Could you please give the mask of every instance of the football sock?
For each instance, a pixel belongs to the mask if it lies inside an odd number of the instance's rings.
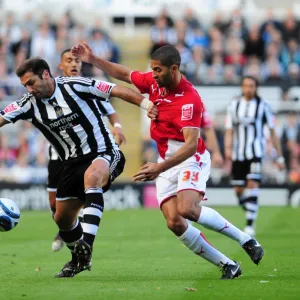
[[[69,230],[64,230],[60,229],[59,231],[59,235],[65,243],[68,248],[70,249],[72,256],[72,261],[77,262],[77,258],[75,254],[74,253],[74,246],[76,242],[82,238],[83,232],[82,226],[78,220],[77,219],[73,227]]]
[[[241,246],[242,245],[246,242],[251,239],[251,236],[245,233],[233,225],[216,211],[211,208],[203,206],[201,206],[201,211],[199,219],[197,222],[198,223],[204,227],[213,231],[218,232],[234,240],[239,242]]]
[[[258,203],[259,189],[257,188],[253,189],[246,189],[244,195],[245,193],[245,198],[244,198],[242,206],[245,211],[246,223],[247,226],[253,226],[258,214],[258,210],[259,208]]]
[[[79,222],[81,222],[82,224],[83,220],[83,209],[80,209],[79,213],[78,214],[78,218]]]
[[[97,233],[101,218],[103,213],[104,205],[103,192],[102,188],[98,188],[89,188],[85,190],[86,200],[84,205],[82,226],[83,230],[83,240],[89,244],[92,247],[95,237]]]
[[[196,228],[189,224],[187,229],[178,239],[187,247],[196,254],[200,256],[206,260],[217,266],[228,263],[229,264],[235,265],[235,263],[216,249],[208,242],[203,234]]]

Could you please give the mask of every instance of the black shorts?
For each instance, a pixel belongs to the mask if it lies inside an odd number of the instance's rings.
[[[248,179],[249,180],[254,180],[260,182],[262,177],[261,172],[261,165],[262,167],[261,159],[254,159],[253,160],[237,161],[233,161],[232,164],[231,178],[232,176],[231,184],[235,186],[245,186]]]
[[[50,192],[56,192],[58,185],[60,181],[60,177],[63,169],[63,162],[59,159],[55,160],[49,160],[48,167],[48,172],[47,191]]]
[[[74,160],[64,162],[64,165],[57,191],[56,198],[57,201],[61,201],[69,199],[79,199],[84,202],[85,198],[84,175],[86,171],[95,159],[103,159],[109,163],[110,169],[110,177],[108,182],[106,186],[102,187],[104,193],[108,190],[111,184],[123,171],[125,164],[125,158],[122,152],[118,150],[113,150],[105,152],[89,154]]]

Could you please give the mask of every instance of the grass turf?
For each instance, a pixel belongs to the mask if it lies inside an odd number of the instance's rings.
[[[238,244],[223,236],[204,229],[203,231],[212,244],[233,259],[241,262],[243,277],[232,281],[219,281],[220,273],[217,268],[190,252],[167,230],[161,213],[156,210],[134,210],[105,212],[94,248],[92,272],[85,271],[73,278],[57,279],[52,277],[70,257],[66,248],[56,253],[51,252],[51,239],[55,234],[56,228],[48,212],[22,212],[21,221],[17,228],[10,232],[0,234],[0,299],[92,299],[120,299],[124,300],[187,299],[263,299],[300,299],[300,289],[300,257],[299,253],[300,243],[299,210],[288,208],[261,208],[258,224],[258,239],[263,244],[266,254],[260,266],[254,265]],[[232,222],[241,227],[243,223],[243,214],[239,208],[218,208],[217,210]],[[185,287],[197,289],[195,291],[187,291]]]

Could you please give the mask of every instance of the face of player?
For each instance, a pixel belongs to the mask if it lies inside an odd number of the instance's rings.
[[[62,71],[63,72],[63,76],[70,76],[68,77],[75,76],[79,76],[80,72],[81,72],[82,64],[81,60],[77,57],[75,57],[71,52],[68,52],[64,53],[61,59],[61,63],[60,63],[59,67]]]
[[[21,77],[20,78],[21,83],[27,90],[30,93],[34,96],[40,98],[49,98],[53,94],[55,87],[53,78],[52,78],[47,70],[44,70],[43,74],[41,79],[39,75],[37,75],[32,72],[27,72]]]
[[[253,79],[249,78],[245,78],[242,83],[242,93],[245,98],[249,100],[253,99],[255,96],[257,89],[256,83]]]
[[[167,88],[173,85],[176,75],[175,73],[178,68],[176,65],[169,67],[162,65],[160,61],[158,60],[151,60],[150,62],[150,66],[152,70],[152,75],[160,87],[164,87]]]

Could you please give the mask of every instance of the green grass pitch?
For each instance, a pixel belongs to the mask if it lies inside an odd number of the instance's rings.
[[[218,269],[186,249],[167,229],[161,213],[157,210],[143,210],[111,211],[105,212],[94,248],[92,272],[86,271],[73,278],[57,279],[53,277],[70,257],[66,248],[56,253],[51,252],[51,241],[57,229],[48,212],[22,212],[20,224],[12,232],[0,233],[0,299],[110,299],[135,300],[176,299],[249,299],[253,300],[280,299],[300,299],[300,241],[299,210],[290,208],[262,208],[258,220],[258,238],[265,248],[265,256],[259,266],[254,265],[238,244],[223,236],[204,229],[203,231],[212,244],[233,259],[240,262],[244,273],[241,278],[230,281],[219,281],[220,273]],[[216,208],[219,212],[238,226],[243,227],[243,212],[238,208]],[[197,291],[189,291],[185,288],[193,288]]]

